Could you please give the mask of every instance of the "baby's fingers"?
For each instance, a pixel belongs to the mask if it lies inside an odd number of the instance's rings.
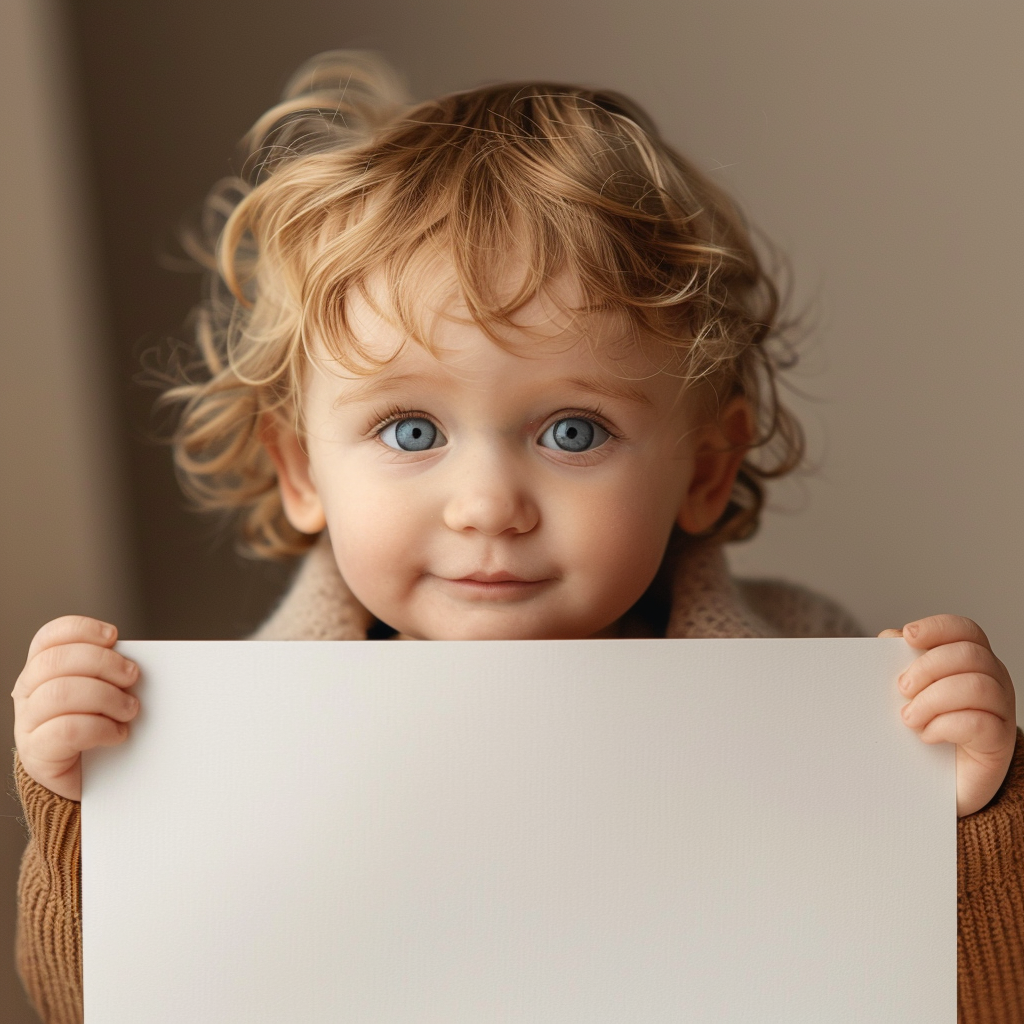
[[[913,648],[924,649],[964,641],[979,645],[990,649],[988,637],[977,623],[967,617],[951,614],[940,614],[923,618],[905,625],[900,633]]]
[[[936,647],[919,656],[898,678],[899,690],[908,698],[914,698],[943,677],[974,673],[990,676],[1011,700],[1013,691],[1008,672],[988,647],[967,641],[957,641]]]
[[[981,673],[973,672],[943,677],[928,686],[902,708],[901,712],[904,722],[911,728],[918,730],[926,729],[937,716],[944,716],[951,712],[974,711],[993,716],[1005,725],[1009,718],[1006,693],[999,683],[992,677]]]
[[[23,735],[31,733],[45,722],[62,715],[77,714],[104,715],[118,722],[128,722],[138,713],[139,703],[137,698],[119,687],[95,678],[87,677],[65,676],[43,682],[25,702],[18,719],[18,732]]]
[[[1007,727],[1006,722],[997,716],[977,709],[963,709],[939,715],[932,719],[920,734],[920,740],[929,744],[949,742],[964,750],[968,750],[973,757],[982,756],[985,760],[980,766],[987,768],[991,767],[990,762],[997,763],[1002,770],[998,778],[1004,777],[1008,759],[1005,755]],[[960,755],[958,750],[958,790],[961,783]],[[998,780],[993,790],[998,787]]]
[[[82,676],[100,679],[117,686],[129,686],[137,681],[139,674],[137,665],[111,649],[90,643],[69,643],[42,649],[30,659],[15,685],[13,696],[17,700],[26,698],[44,682],[62,677]]]
[[[90,617],[77,615],[66,615],[48,622],[37,631],[30,645],[27,660],[30,661],[35,655],[48,648],[71,643],[90,643],[105,647],[112,646],[117,639],[117,629],[113,625]]]
[[[31,750],[18,750],[27,772],[44,785],[52,789],[51,781],[77,762],[81,752],[101,746],[111,746],[120,743],[128,736],[128,724],[116,722],[102,715],[84,714],[70,714],[53,718],[39,726],[32,734]]]

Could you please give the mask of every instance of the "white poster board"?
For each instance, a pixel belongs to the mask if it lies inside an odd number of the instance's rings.
[[[263,1024],[385,1024],[822,1023],[954,1024],[956,1016],[956,832],[954,756],[950,745],[927,746],[901,723],[895,677],[913,658],[903,640],[634,640],[493,642],[125,642],[118,648],[141,664],[143,709],[128,743],[87,756],[83,801],[84,984],[86,1024]]]

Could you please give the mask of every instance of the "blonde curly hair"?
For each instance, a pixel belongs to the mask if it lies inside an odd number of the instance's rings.
[[[195,350],[161,400],[180,409],[172,442],[177,472],[185,492],[201,507],[235,512],[243,551],[265,559],[299,554],[316,540],[293,529],[284,516],[275,469],[260,439],[266,414],[285,411],[301,423],[299,389],[315,341],[353,372],[369,372],[368,357],[347,325],[347,298],[354,287],[363,290],[369,274],[382,274],[392,307],[386,312],[414,341],[431,346],[418,326],[417,269],[443,253],[471,317],[497,342],[516,311],[563,271],[578,281],[587,307],[624,314],[638,340],[658,342],[685,386],[705,381],[720,401],[745,394],[758,414],[760,461],[744,458],[730,504],[713,532],[723,540],[744,538],[755,531],[763,501],[762,481],[795,468],[804,449],[799,425],[779,403],[771,341],[778,338],[779,291],[763,268],[743,219],[730,198],[664,141],[647,114],[616,92],[539,82],[486,86],[413,105],[391,68],[373,54],[337,50],[306,62],[286,87],[283,100],[260,118],[245,138],[244,175],[218,182],[207,199],[200,226],[188,239],[189,251],[209,269],[207,297],[195,312]],[[495,272],[512,255],[526,270],[515,296],[499,295]]]

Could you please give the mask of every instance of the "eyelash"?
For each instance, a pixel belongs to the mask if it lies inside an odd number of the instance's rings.
[[[613,429],[610,423],[605,417],[599,407],[590,409],[578,408],[571,408],[564,410],[560,410],[556,416],[545,421],[548,426],[565,419],[579,418],[588,420],[595,423],[608,433],[610,439],[618,441],[623,437]],[[589,452],[579,454],[590,454]]]
[[[373,412],[373,424],[367,432],[375,437],[379,436],[388,426],[397,421],[410,418],[419,418],[427,420],[440,430],[440,426],[434,418],[425,412],[396,405],[392,405],[381,412]]]
[[[377,437],[391,424],[402,419],[421,418],[429,421],[440,431],[440,426],[434,417],[425,412],[392,404],[380,412],[374,412],[372,425],[367,433]],[[603,428],[612,440],[622,440],[622,435],[615,431],[599,407],[589,409],[581,408],[571,408],[559,411],[555,419],[547,419],[545,428],[563,419],[580,418],[590,420]]]

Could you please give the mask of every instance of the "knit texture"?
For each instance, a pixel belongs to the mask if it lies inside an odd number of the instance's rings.
[[[1003,786],[987,807],[958,821],[958,1024],[1024,1024],[1024,734],[1018,729],[1013,761]],[[45,1024],[80,1024],[82,1017],[80,862],[80,804],[63,799],[31,780],[15,754],[15,774],[29,832],[18,888],[17,966],[29,996]],[[863,636],[857,624],[837,605],[808,590],[778,581],[736,581],[729,575],[723,553],[717,545],[696,544],[672,550],[667,558],[666,599],[669,603],[666,636],[679,638]],[[324,539],[304,559],[284,600],[251,639],[361,639],[374,620],[348,590],[337,569],[328,543]],[[656,635],[633,622],[627,635]]]
[[[958,1020],[970,1024],[1021,1024],[1024,1020],[1024,735],[1018,727],[1014,756],[1006,778],[988,807],[958,820]]]
[[[16,935],[16,962],[25,990],[42,1020],[48,1024],[78,1024],[82,1019],[82,979],[80,861],[80,804],[57,796],[28,776],[15,753],[15,780],[31,838],[22,857],[18,889],[18,921]]]

